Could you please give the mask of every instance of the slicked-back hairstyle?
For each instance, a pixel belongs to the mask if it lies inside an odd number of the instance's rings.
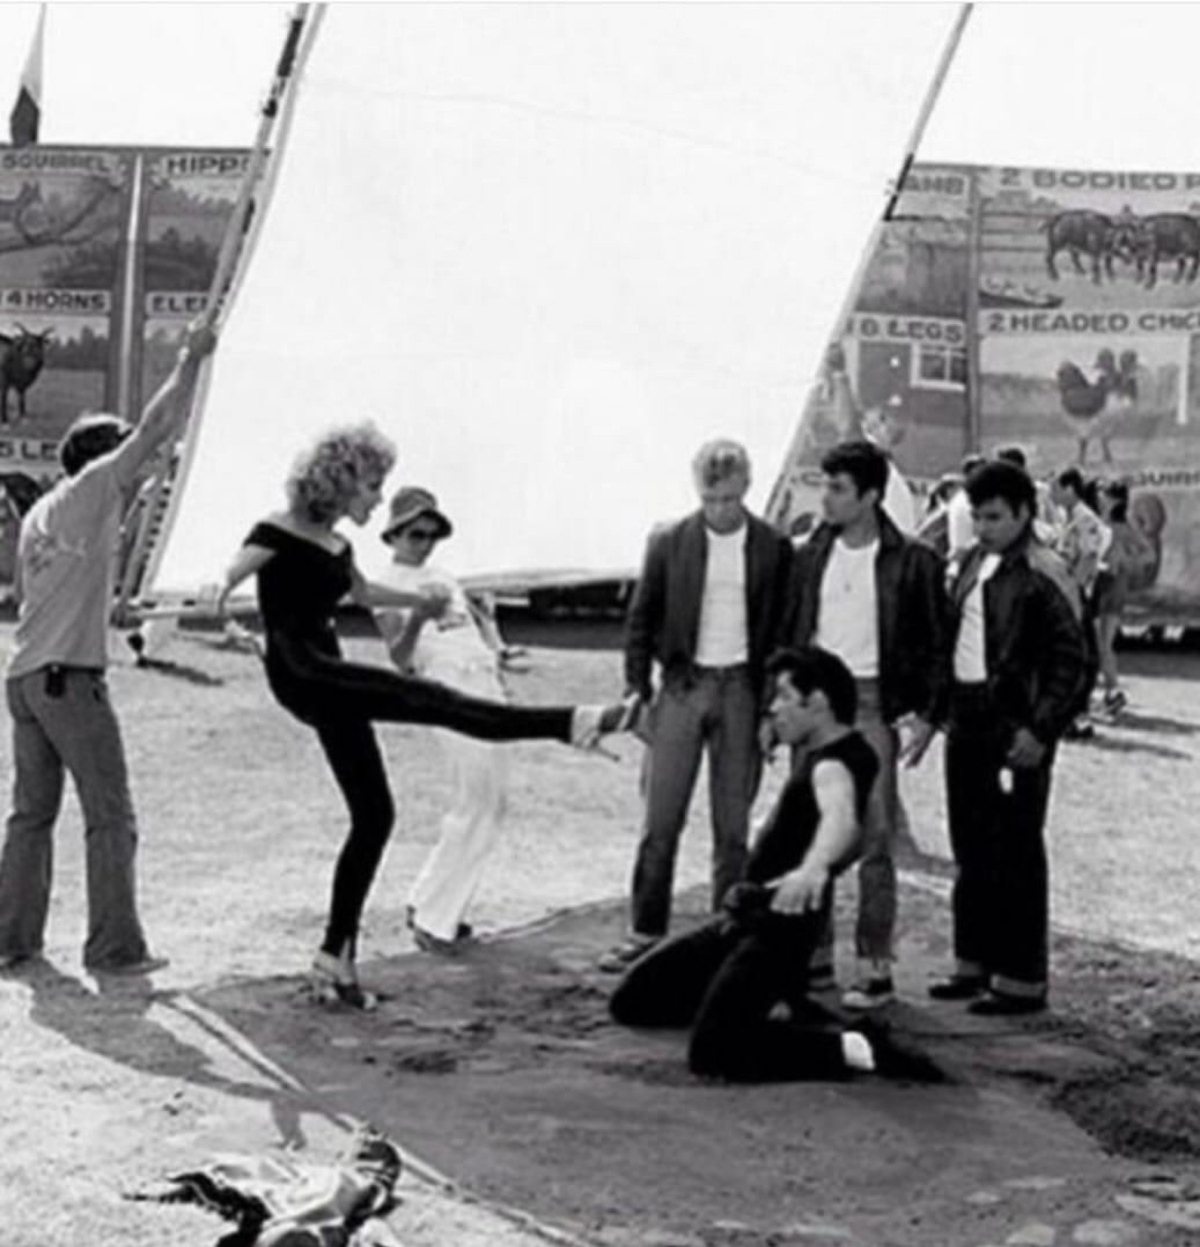
[[[296,515],[318,523],[326,522],[343,515],[350,501],[363,482],[373,478],[382,482],[395,463],[395,447],[372,423],[366,422],[358,425],[335,428],[322,435],[316,443],[296,459],[286,484],[289,508]]]
[[[859,440],[840,443],[825,454],[820,465],[822,472],[829,476],[845,474],[854,481],[859,497],[868,490],[875,490],[882,500],[886,489],[888,470],[888,460],[884,451],[870,441]]]
[[[1082,474],[1078,468],[1070,467],[1057,474],[1056,481],[1060,487],[1072,489],[1077,497],[1083,498],[1085,490],[1085,482]]]
[[[839,657],[819,647],[811,646],[802,648],[777,650],[770,658],[767,665],[767,674],[772,678],[785,674],[795,689],[805,697],[817,690],[824,692],[834,718],[847,727],[853,724],[857,711],[857,689],[851,672]]]
[[[997,460],[1011,463],[1023,469],[1028,467],[1027,458],[1023,449],[1019,446],[1009,445],[998,449],[994,454]]]
[[[122,418],[108,413],[96,413],[78,416],[68,428],[59,445],[59,460],[67,477],[75,476],[89,463],[113,451],[132,433],[132,426]]]
[[[1112,508],[1109,518],[1113,521],[1119,523],[1127,522],[1130,497],[1130,490],[1127,482],[1119,480],[1113,480],[1105,483],[1101,488],[1100,493],[1111,502]]]
[[[979,507],[997,499],[1004,500],[1015,514],[1020,505],[1024,505],[1032,516],[1036,509],[1036,490],[1033,480],[1025,470],[1010,462],[998,460],[986,462],[974,470],[967,478],[966,489],[972,507]]]
[[[732,439],[718,438],[701,445],[693,460],[693,472],[697,487],[709,488],[732,478],[743,479],[748,485],[751,478],[750,459],[745,447]]]

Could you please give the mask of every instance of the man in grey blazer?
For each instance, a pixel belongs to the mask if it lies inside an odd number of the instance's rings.
[[[741,879],[745,863],[750,809],[762,768],[757,729],[763,705],[766,660],[778,643],[790,571],[791,543],[743,505],[750,482],[750,462],[743,446],[720,438],[701,447],[692,465],[701,508],[682,520],[656,528],[649,538],[642,571],[627,616],[625,658],[627,688],[649,703],[644,825],[633,874],[630,936],[602,957],[600,968],[618,973],[667,934],[676,854],[703,754],[707,751],[713,835],[712,898],[716,909],[730,886]],[[656,691],[652,679],[656,665],[661,679]]]

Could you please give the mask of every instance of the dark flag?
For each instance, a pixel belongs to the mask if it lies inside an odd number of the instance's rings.
[[[43,63],[43,39],[46,7],[44,3],[40,8],[37,24],[21,78],[17,99],[10,115],[10,136],[13,146],[33,145],[38,139],[41,111]]]

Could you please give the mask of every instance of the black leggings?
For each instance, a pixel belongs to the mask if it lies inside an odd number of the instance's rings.
[[[268,676],[274,694],[285,707],[315,730],[349,810],[352,823],[335,868],[329,917],[322,950],[334,956],[354,952],[363,909],[394,822],[394,807],[387,775],[371,721],[404,722],[443,727],[485,740],[548,739],[570,742],[573,712],[572,707],[520,707],[471,697],[434,682],[403,676],[384,668],[307,655],[302,666],[269,661]]]
[[[551,739],[570,742],[574,708],[567,706],[522,707],[473,697],[432,681],[402,675],[379,666],[352,663],[307,652],[301,661],[268,661],[268,678],[276,698],[301,720],[313,726],[350,720],[411,723],[442,727],[483,740]]]
[[[623,1025],[649,1027],[692,1027],[688,1053],[689,1068],[696,1074],[747,1083],[847,1078],[838,1018],[804,996],[805,969],[820,936],[824,912],[798,917],[773,916],[742,926],[725,917],[717,917],[698,928],[665,941],[631,966],[609,1002],[613,1018]],[[792,1008],[793,1020],[774,1020],[769,1014],[782,1001]]]

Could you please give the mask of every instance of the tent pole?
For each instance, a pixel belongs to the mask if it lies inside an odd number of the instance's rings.
[[[878,248],[884,230],[895,214],[909,173],[916,159],[920,144],[974,7],[973,3],[963,3],[945,45],[904,150],[903,158],[883,213],[873,228],[845,296],[836,320],[831,341],[840,339],[857,302],[869,266]]]
[[[922,139],[974,7],[974,3],[963,3],[947,41],[916,120],[904,153],[902,165],[883,215],[883,222],[891,221],[903,190],[904,184],[915,160]]]
[[[289,17],[287,31],[268,94],[261,108],[259,126],[243,180],[223,238],[206,304],[217,322],[228,312],[228,298],[236,284],[238,260],[249,252],[250,234],[256,234],[266,206],[267,193],[254,198],[259,188],[263,175],[271,154],[269,145],[283,104],[295,97],[288,91],[294,81],[297,63],[307,57],[326,5],[298,3]],[[193,413],[202,410],[211,372],[211,359],[203,362],[183,440],[183,448],[172,471],[172,447],[160,452],[160,462],[133,504],[140,509],[137,536],[121,573],[118,594],[113,620],[119,625],[130,617],[130,602],[152,579],[168,539],[196,443],[199,421]],[[280,153],[277,149],[272,167],[277,169]]]

